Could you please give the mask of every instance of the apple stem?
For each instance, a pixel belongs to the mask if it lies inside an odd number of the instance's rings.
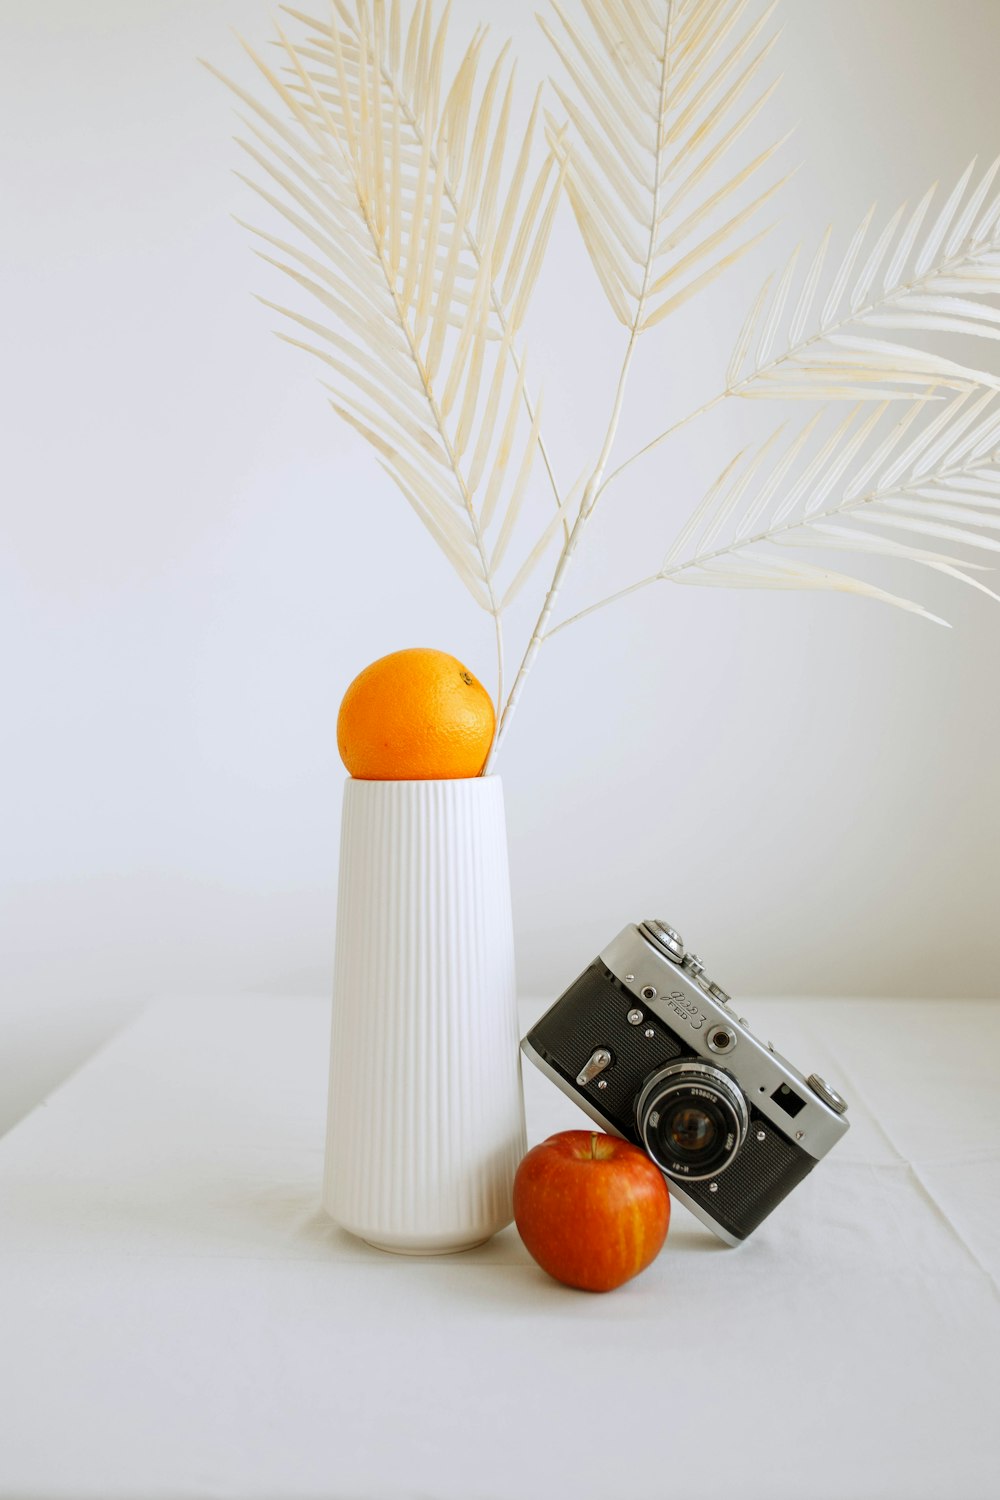
[[[591,1134],[591,1158],[596,1160],[597,1156],[596,1148],[597,1134],[593,1132]]]

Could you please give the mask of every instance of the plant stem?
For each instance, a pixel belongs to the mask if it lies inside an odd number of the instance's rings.
[[[491,743],[490,756],[495,742],[504,698],[504,646],[501,614],[498,609],[494,614],[497,663],[497,677],[496,716],[494,730],[494,738]]]
[[[583,532],[600,496],[604,472],[612,451],[621,415],[629,372],[643,320],[652,271],[658,225],[660,189],[660,165],[664,147],[664,131],[667,93],[671,71],[671,42],[674,2],[668,1],[657,115],[657,132],[653,171],[653,189],[648,246],[642,281],[618,380],[607,430],[597,461],[585,488],[575,521],[562,550],[548,591],[504,708],[485,770],[489,771],[508,730],[527,676],[545,639],[549,620]]]
[[[710,411],[720,404],[738,388],[734,387],[720,392],[697,408],[676,421],[624,461],[607,476],[601,486],[601,494],[632,464],[657,447],[685,425]]]
[[[550,640],[561,631],[592,613],[658,581],[662,581],[665,575],[658,573],[653,575],[649,575],[587,606],[583,609],[561,621],[546,633],[545,639]]]
[[[488,773],[500,748],[521,694],[524,682],[545,637],[550,617],[583,531],[596,503],[601,479],[612,448],[621,412],[627,378],[637,338],[637,325],[632,331],[621,369],[611,416],[600,455],[586,487],[577,516],[561,554],[541,611],[514,680],[509,697],[503,709],[492,749],[485,768]]]

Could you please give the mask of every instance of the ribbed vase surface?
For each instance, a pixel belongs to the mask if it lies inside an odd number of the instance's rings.
[[[346,1229],[383,1249],[407,1253],[444,1253],[482,1242],[512,1220],[512,1178],[526,1147],[519,1059],[511,901],[502,784],[496,776],[464,780],[389,782],[350,780],[345,784],[341,843],[324,1203],[329,1214]]]

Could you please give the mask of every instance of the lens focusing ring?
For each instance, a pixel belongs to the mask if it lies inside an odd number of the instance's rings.
[[[726,1074],[711,1065],[693,1060],[685,1060],[660,1069],[647,1080],[636,1103],[636,1118],[640,1136],[649,1155],[667,1176],[680,1182],[704,1180],[717,1175],[728,1167],[742,1145],[747,1133],[749,1118],[745,1100],[740,1090]],[[701,1172],[686,1170],[683,1162],[667,1156],[662,1145],[655,1138],[655,1128],[649,1124],[652,1113],[662,1117],[667,1109],[685,1101],[696,1109],[700,1108],[712,1121],[725,1123],[733,1141],[720,1161],[712,1157],[710,1170]]]

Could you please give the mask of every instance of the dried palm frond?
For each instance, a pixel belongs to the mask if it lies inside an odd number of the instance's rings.
[[[477,30],[452,73],[445,66],[449,8],[435,21],[431,0],[415,0],[405,18],[399,0],[333,0],[325,19],[289,11],[304,31],[294,44],[279,30],[274,66],[247,49],[274,95],[269,107],[230,82],[250,112],[242,145],[258,168],[254,189],[291,228],[250,226],[264,257],[310,299],[308,309],[267,301],[292,327],[282,335],[330,371],[332,406],[370,445],[479,606],[493,618],[497,642],[499,726],[488,769],[543,641],[592,610],[656,581],[725,587],[838,590],[867,595],[926,615],[920,604],[792,553],[794,547],[869,554],[931,567],[998,597],[952,548],[1000,551],[1000,376],[896,340],[904,332],[1000,338],[1000,193],[993,194],[1000,158],[975,182],[971,164],[935,213],[932,188],[911,213],[903,206],[875,233],[870,210],[834,267],[829,229],[800,277],[800,250],[758,292],[734,347],[723,389],[608,473],[638,339],[733,265],[761,236],[751,223],[786,178],[761,186],[781,141],[730,159],[774,91],[765,78],[773,3],[751,12],[749,0],[580,0],[579,22],[552,0],[553,19],[541,22],[565,70],[554,89],[567,123],[545,113],[548,155],[533,164],[540,92],[523,133],[513,123],[513,71],[504,49],[487,62],[485,30]],[[599,496],[637,459],[731,395],[859,402],[824,438],[823,409],[783,446],[780,429],[752,455],[739,454],[700,502],[657,571],[553,626],[555,606]],[[527,375],[521,333],[564,185],[603,293],[628,333],[604,435],[571,492],[559,494]],[[564,540],[511,690],[504,701],[502,617],[562,528]],[[524,508],[535,455],[540,455],[556,504],[547,524],[526,522]]]
[[[724,470],[683,527],[657,571],[556,626],[549,635],[612,601],[656,581],[721,587],[836,590],[876,598],[943,623],[917,603],[882,590],[860,578],[779,554],[782,547],[859,552],[914,562],[966,582],[997,600],[999,596],[974,575],[986,566],[936,549],[939,544],[965,547],[993,556],[1000,553],[1000,529],[1000,399],[993,390],[958,393],[945,404],[911,401],[901,418],[886,429],[887,400],[874,407],[855,406],[821,442],[813,439],[821,414],[815,415],[778,454],[781,427],[749,458],[742,452]],[[934,551],[921,544],[930,537]]]
[[[747,397],[880,400],[886,397],[909,398],[934,386],[963,390],[982,383],[1000,389],[1000,377],[910,346],[866,335],[861,329],[957,333],[1000,339],[1000,307],[976,298],[1000,299],[1000,194],[988,197],[1000,164],[998,157],[969,193],[975,162],[971,162],[921,238],[935,193],[935,184],[908,215],[904,203],[875,236],[870,233],[875,211],[870,209],[852,236],[823,299],[817,298],[831,241],[829,229],[812,258],[794,302],[790,301],[800,251],[796,248],[776,283],[766,282],[751,309],[734,348],[726,378],[728,391]],[[774,353],[781,328],[788,343]]]
[[[649,454],[686,425],[730,397],[823,400],[922,399],[932,389],[970,390],[979,384],[1000,389],[1000,376],[906,344],[871,338],[863,330],[886,329],[968,334],[991,339],[1000,338],[1000,195],[989,197],[1000,163],[997,158],[969,193],[975,161],[966,168],[922,240],[918,239],[937,188],[932,185],[908,217],[903,204],[877,235],[869,236],[876,211],[871,207],[850,239],[825,296],[818,296],[833,233],[828,227],[792,300],[801,249],[796,246],[779,277],[769,276],[755,298],[733,348],[722,390],[663,430],[618,465],[601,485],[602,493],[639,459]]]
[[[538,17],[573,86],[552,85],[578,137],[571,150],[549,115],[549,141],[565,172],[567,192],[592,263],[612,309],[629,333],[606,432],[501,717],[494,753],[505,735],[528,673],[546,635],[559,592],[602,489],[603,476],[614,445],[637,339],[727,270],[767,233],[766,229],[731,244],[787,178],[758,191],[741,209],[731,212],[740,189],[768,163],[783,141],[770,145],[716,187],[711,176],[768,101],[776,83],[755,92],[774,39],[760,41],[774,5],[745,30],[739,27],[749,0],[581,0],[591,26],[588,32],[572,23],[557,0],[551,0],[558,28]],[[725,211],[731,214],[720,227],[711,226]]]
[[[230,80],[224,79],[250,109],[250,138],[240,141],[263,176],[249,183],[295,230],[287,241],[269,230],[248,226],[269,248],[261,254],[317,303],[316,317],[268,300],[298,331],[282,336],[317,357],[333,375],[331,406],[366,439],[481,608],[498,618],[568,513],[558,499],[556,513],[506,587],[501,581],[540,439],[539,406],[528,399],[524,361],[515,344],[541,264],[560,191],[560,169],[551,150],[529,187],[531,148],[538,101],[506,181],[513,79],[503,49],[482,81],[483,33],[476,33],[450,80],[443,70],[449,12],[435,25],[430,0],[418,0],[404,28],[398,3],[360,0],[355,14],[337,0],[327,22],[304,17],[307,39],[295,46],[279,31],[280,72],[246,48],[277,97],[273,111]]]
[[[736,262],[767,230],[753,233],[732,247],[748,223],[786,179],[771,183],[733,213],[737,192],[760,172],[783,142],[772,144],[715,187],[712,173],[763,108],[777,84],[760,88],[759,77],[775,39],[764,36],[773,5],[753,24],[741,29],[745,0],[582,0],[590,28],[578,26],[551,0],[558,25],[539,19],[568,76],[568,86],[552,85],[575,133],[572,151],[566,148],[568,194],[595,272],[618,319],[634,333],[652,327]],[[555,123],[549,115],[550,139],[558,149]],[[715,226],[713,216],[731,213],[724,223]]]

